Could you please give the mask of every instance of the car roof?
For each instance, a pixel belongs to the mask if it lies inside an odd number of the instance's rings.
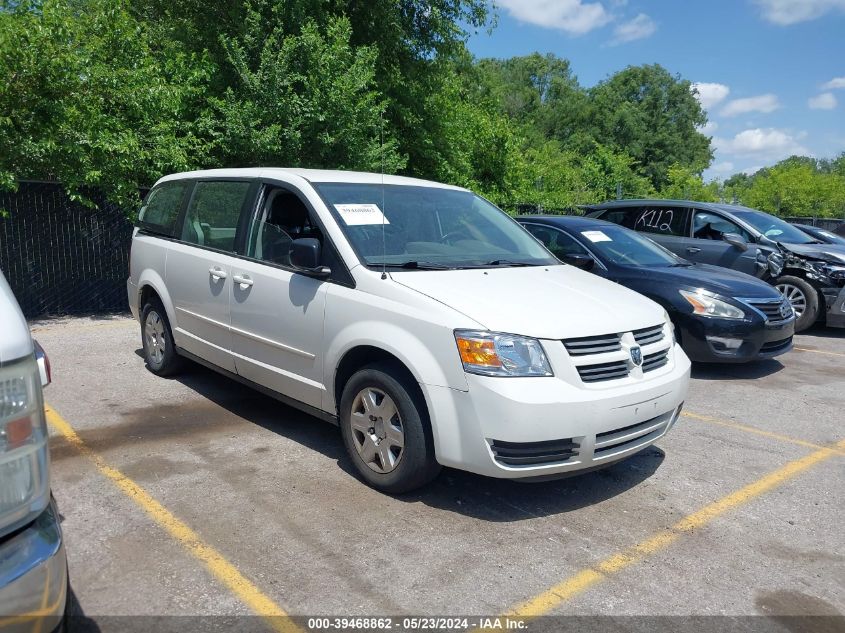
[[[1,270],[0,273],[0,331],[3,335],[0,339],[0,364],[20,359],[33,353],[33,345],[27,323],[7,281]]]
[[[745,213],[749,212],[762,213],[766,213],[759,210],[735,204],[673,199],[624,199],[622,200],[612,200],[597,204],[587,205],[583,205],[583,209],[596,210],[604,210],[634,206],[644,205],[694,207],[705,210],[709,209],[733,213]]]
[[[515,218],[521,222],[536,222],[542,224],[577,230],[581,230],[588,229],[592,227],[600,229],[607,227],[611,227],[620,228],[618,224],[590,217],[571,215],[522,215]]]
[[[175,173],[165,176],[158,180],[156,184],[174,180],[204,178],[267,178],[293,176],[301,178],[311,183],[346,183],[421,186],[466,191],[466,189],[442,183],[414,178],[380,173],[337,170],[326,170],[295,168],[267,167],[250,167],[246,168],[236,168],[201,170]]]

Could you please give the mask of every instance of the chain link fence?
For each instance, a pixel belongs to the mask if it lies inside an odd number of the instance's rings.
[[[785,220],[793,224],[803,224],[820,228],[829,231],[835,232],[845,226],[845,220],[841,219],[802,217],[784,217]]]
[[[5,217],[0,217],[0,266],[27,318],[39,316],[115,312],[128,310],[126,286],[132,226],[123,211],[95,194],[90,196],[98,208],[92,209],[70,199],[59,183],[21,182],[17,192],[0,192],[0,209],[5,210]]]

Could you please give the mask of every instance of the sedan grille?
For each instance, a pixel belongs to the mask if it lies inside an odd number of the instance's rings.
[[[633,331],[634,337],[637,343],[642,346],[647,345],[661,341],[664,337],[663,324],[655,326]]]
[[[568,339],[563,341],[565,347],[570,356],[579,356],[612,352],[621,350],[620,334],[609,334],[597,336],[585,337]]]
[[[782,300],[768,301],[761,301],[747,300],[746,303],[764,314],[769,323],[776,324],[789,320],[793,315],[793,311],[788,301],[785,299]]]
[[[536,465],[566,461],[578,454],[580,438],[570,438],[557,440],[520,443],[491,440],[491,448],[497,461],[507,465]]]

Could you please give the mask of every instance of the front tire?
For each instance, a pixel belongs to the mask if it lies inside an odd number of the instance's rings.
[[[141,329],[144,358],[148,369],[153,373],[159,376],[171,376],[181,369],[182,364],[181,359],[176,353],[172,332],[165,310],[160,300],[152,297],[144,306],[141,313]]]
[[[796,315],[795,332],[797,333],[807,329],[817,321],[819,314],[819,295],[815,288],[805,280],[799,277],[791,276],[782,276],[776,281],[775,286],[790,303]]]
[[[370,486],[387,493],[399,494],[424,486],[438,474],[440,467],[436,462],[426,407],[415,384],[390,365],[379,364],[362,368],[348,380],[342,392],[339,411],[339,418],[343,440],[350,458],[359,474]]]

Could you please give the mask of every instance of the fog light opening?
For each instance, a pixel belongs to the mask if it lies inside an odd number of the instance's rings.
[[[707,340],[716,351],[725,352],[736,352],[743,343],[742,339],[731,338],[711,336],[707,336]]]

